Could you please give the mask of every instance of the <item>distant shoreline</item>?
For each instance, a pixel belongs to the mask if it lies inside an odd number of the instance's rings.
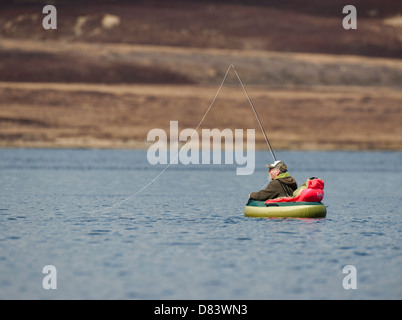
[[[105,141],[91,144],[75,144],[71,143],[67,144],[34,142],[35,143],[27,143],[23,141],[6,142],[2,141],[0,144],[0,149],[56,149],[73,149],[96,150],[137,150],[148,151],[150,144],[148,143],[137,143],[139,142],[131,143],[125,143],[121,142],[115,143]],[[402,152],[402,149],[392,148],[384,149],[386,148],[371,148],[355,146],[337,146],[335,145],[323,147],[317,147],[283,148],[274,146],[273,147],[274,151],[295,151],[318,152],[346,151],[357,152]],[[269,152],[269,150],[265,144],[258,144],[254,150],[258,152],[265,151]],[[245,148],[243,152],[247,152]],[[179,146],[180,151],[181,146]]]

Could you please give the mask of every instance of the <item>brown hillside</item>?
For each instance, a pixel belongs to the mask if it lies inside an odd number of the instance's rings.
[[[228,67],[233,64],[247,88],[268,133],[273,148],[303,149],[402,150],[402,39],[402,13],[400,1],[357,0],[358,30],[343,30],[342,25],[344,1],[246,1],[189,1],[85,1],[53,1],[57,9],[58,29],[52,30],[42,29],[42,1],[27,0],[1,2],[0,10],[0,145],[28,147],[98,147],[123,148],[146,147],[147,132],[153,128],[168,129],[170,120],[178,120],[180,128],[196,128],[213,99]],[[231,69],[219,97],[200,128],[255,128],[258,145],[265,148],[263,137],[243,91]]]

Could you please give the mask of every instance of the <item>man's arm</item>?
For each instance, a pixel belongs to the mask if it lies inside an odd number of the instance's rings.
[[[250,194],[250,198],[252,198],[256,200],[264,201],[264,200],[277,198],[279,195],[278,188],[277,184],[279,184],[279,182],[275,180],[270,182],[266,188],[261,190],[258,192],[253,192]]]

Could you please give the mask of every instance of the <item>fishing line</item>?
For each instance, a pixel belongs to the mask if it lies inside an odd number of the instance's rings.
[[[128,201],[136,196],[146,189],[158,179],[172,164],[179,156],[182,149],[180,149],[180,150],[176,155],[166,166],[158,175],[145,185],[139,190],[130,196],[119,202],[105,208],[89,212],[89,214],[94,213],[96,213],[111,209],[124,203]],[[215,95],[212,101],[204,115],[194,131],[190,137],[187,141],[191,140],[193,136],[197,131],[205,119],[207,115],[212,107],[216,99],[219,94],[222,87],[226,79],[229,72],[230,68],[234,68],[233,64],[228,67],[228,68]]]
[[[243,83],[240,78],[233,64],[230,64],[226,72],[214,97],[199,123],[187,142],[190,141],[201,125],[214,104],[216,99],[219,94],[224,83],[231,68],[233,69],[245,93],[256,118],[262,131],[267,144],[270,151],[275,161],[276,161],[276,158],[267,136],[258,115],[252,102]],[[128,201],[136,196],[142,192],[155,182],[175,161],[179,156],[183,149],[181,149],[176,155],[165,167],[158,175],[136,192],[123,200],[105,208],[89,212],[90,214],[105,211],[120,205]]]

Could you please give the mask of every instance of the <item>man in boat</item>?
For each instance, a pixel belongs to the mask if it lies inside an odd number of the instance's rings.
[[[268,171],[270,182],[265,189],[263,189],[258,192],[252,192],[249,196],[249,200],[258,200],[263,201],[280,197],[289,197],[293,196],[293,191],[297,189],[297,183],[295,179],[289,175],[286,164],[282,161],[278,160],[273,163],[265,166],[270,170]]]

